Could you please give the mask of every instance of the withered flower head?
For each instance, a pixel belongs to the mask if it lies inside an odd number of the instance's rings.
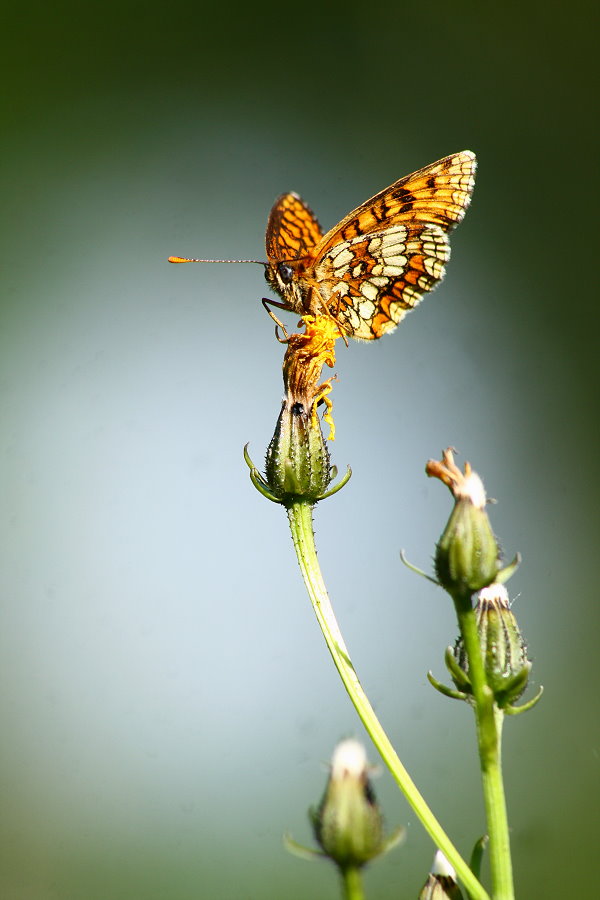
[[[299,404],[316,418],[318,405],[322,400],[327,407],[324,419],[330,427],[329,440],[335,440],[335,428],[331,415],[332,405],[328,395],[332,389],[330,378],[319,385],[323,364],[333,369],[335,362],[335,340],[342,336],[336,321],[329,317],[308,315],[303,317],[306,331],[302,334],[292,334],[288,339],[283,365],[283,377],[288,405]]]
[[[426,474],[431,477],[437,477],[448,486],[456,500],[465,499],[477,508],[484,509],[487,501],[483,484],[479,476],[473,471],[469,462],[465,462],[464,472],[454,463],[453,448],[448,448],[442,452],[442,461],[429,460],[426,465]]]

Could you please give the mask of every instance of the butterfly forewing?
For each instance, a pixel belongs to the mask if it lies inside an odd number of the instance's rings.
[[[267,256],[270,262],[291,261],[314,255],[315,248],[323,236],[322,229],[313,213],[297,194],[290,192],[280,196],[272,208],[267,225],[266,240],[266,246]]]
[[[475,155],[468,150],[445,158],[399,180],[367,201],[349,214],[323,237],[315,252],[316,259],[335,243],[361,235],[385,229],[399,222],[423,222],[437,224],[445,230],[449,230],[461,221],[468,206],[474,185],[474,175],[476,167]]]

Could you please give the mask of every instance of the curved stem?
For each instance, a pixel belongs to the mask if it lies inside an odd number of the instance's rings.
[[[489,842],[490,869],[492,884],[492,893],[494,900],[514,900],[514,889],[507,812],[501,766],[501,739],[503,719],[503,712],[496,706],[493,693],[487,682],[483,662],[475,612],[472,606],[471,595],[453,597],[463,642],[468,660],[468,672],[473,694],[485,809]]]
[[[316,552],[312,519],[312,505],[300,500],[290,504],[287,508],[292,536],[302,574],[318,621],[337,670],[363,724],[408,802],[435,844],[443,853],[456,871],[458,878],[462,881],[472,900],[489,900],[489,896],[440,825],[401,762],[373,710],[357,676],[334,614],[321,573]]]

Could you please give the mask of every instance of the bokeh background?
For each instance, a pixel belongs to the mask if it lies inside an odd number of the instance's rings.
[[[447,490],[424,477],[424,462],[451,443],[479,470],[497,503],[490,515],[508,557],[520,550],[524,564],[508,586],[545,696],[534,712],[507,722],[504,753],[517,883],[521,897],[589,896],[598,837],[597,565],[598,559],[598,306],[595,279],[598,130],[593,114],[594,5],[528,3],[515,8],[478,4],[252,4],[67,3],[14,5],[3,13],[2,166],[0,700],[0,896],[5,900],[163,900],[338,897],[334,870],[291,857],[282,849],[282,832],[310,844],[306,810],[321,795],[331,750],[342,736],[364,736],[329,660],[301,582],[283,512],[252,489],[241,453],[246,440],[260,462],[280,409],[282,349],[259,302],[267,290],[259,266],[168,266],[168,254],[262,258],[267,210],[280,191],[297,189],[328,228],[350,209],[404,174],[461,148],[477,151],[480,167],[474,201],[455,237],[447,280],[390,338],[338,350],[333,461],[355,470],[350,486],[316,510],[317,541],[327,583],[358,672],[405,764],[464,853],[484,828],[471,713],[428,687],[425,671],[444,677],[442,654],[456,631],[447,597],[400,565],[399,550],[426,569],[452,504]],[[408,843],[367,873],[371,900],[416,897],[434,849],[387,774],[375,783],[390,826],[407,825]]]

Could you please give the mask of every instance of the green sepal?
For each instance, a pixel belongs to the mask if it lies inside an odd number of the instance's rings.
[[[462,700],[464,701],[469,699],[468,694],[461,691],[454,690],[440,682],[434,677],[431,671],[428,671],[427,676],[430,683],[439,693],[452,699]]]
[[[319,861],[324,859],[328,859],[327,855],[321,850],[307,847],[294,840],[290,835],[284,833],[283,840],[285,849],[293,855],[309,861]]]
[[[506,705],[503,710],[506,714],[515,716],[528,711],[534,707],[539,701],[544,691],[543,685],[540,688],[535,696],[530,700],[519,706]]]
[[[456,649],[450,646],[446,649],[444,658],[446,665],[453,680],[458,690],[468,695],[472,694],[472,688],[470,679],[465,668],[462,667],[456,657]]]

